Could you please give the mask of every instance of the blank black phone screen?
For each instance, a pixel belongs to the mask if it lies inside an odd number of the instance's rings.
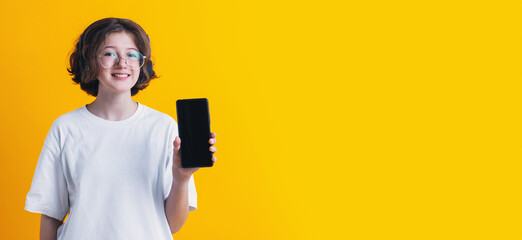
[[[210,147],[209,139],[211,138],[210,125],[210,119],[208,101],[206,98],[199,98],[197,99],[181,99],[176,102],[178,122],[178,132],[181,139],[181,148],[180,152],[181,160],[181,165],[183,168],[202,167],[213,167],[212,154],[209,149]]]

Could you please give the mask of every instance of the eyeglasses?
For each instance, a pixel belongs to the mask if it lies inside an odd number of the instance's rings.
[[[126,54],[126,57],[121,57],[118,52],[111,50],[107,50],[109,51],[104,51],[99,57],[100,63],[104,68],[108,68],[110,69],[115,67],[119,65],[119,62],[121,58],[125,59],[125,64],[132,69],[137,69],[141,68],[144,64],[146,56],[143,56],[140,52],[136,51],[131,51]]]

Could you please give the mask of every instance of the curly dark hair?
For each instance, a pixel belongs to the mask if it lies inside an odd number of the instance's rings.
[[[151,60],[151,56],[150,39],[141,26],[129,19],[115,18],[105,18],[97,21],[88,26],[78,39],[74,49],[70,56],[70,68],[67,69],[75,83],[80,84],[82,90],[93,96],[97,97],[99,81],[97,78],[100,71],[100,67],[97,58],[101,51],[106,39],[111,33],[118,32],[124,32],[132,34],[136,45],[141,53],[146,56],[144,65],[141,69],[137,82],[131,89],[131,95],[133,96],[147,87],[151,80],[157,77],[153,69],[153,64]]]

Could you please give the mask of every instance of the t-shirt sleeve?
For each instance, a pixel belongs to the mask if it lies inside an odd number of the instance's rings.
[[[174,141],[176,136],[178,136],[178,132],[177,123],[172,118],[171,122],[170,127],[171,128],[169,132],[171,132],[168,144],[168,152],[166,162],[167,163],[164,172],[165,179],[164,180],[164,201],[169,196],[172,185],[173,177],[172,167],[173,161]],[[188,193],[188,197],[189,211],[197,210],[197,194],[193,175],[189,179]]]
[[[60,162],[59,134],[57,129],[53,123],[53,125],[47,136],[45,141],[37,163],[30,190],[27,195],[24,209],[30,212],[39,213],[49,216],[61,221],[64,219],[69,210],[69,199],[66,181],[61,161]]]

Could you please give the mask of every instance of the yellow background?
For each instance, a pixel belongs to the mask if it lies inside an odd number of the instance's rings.
[[[207,97],[210,102],[212,129],[218,135],[216,167],[199,170],[195,176],[198,192],[198,210],[191,213],[183,229],[173,236],[177,239],[521,239],[521,116],[520,112],[521,6],[520,1],[241,1],[237,0],[205,1],[10,1],[0,2],[0,57],[2,93],[0,97],[0,170],[1,202],[0,234],[2,239],[38,239],[40,216],[23,210],[43,140],[55,118],[94,100],[72,83],[66,71],[68,56],[77,37],[93,21],[109,16],[133,19],[146,30],[152,41],[153,58],[159,78],[134,99],[175,117],[175,99]]]

